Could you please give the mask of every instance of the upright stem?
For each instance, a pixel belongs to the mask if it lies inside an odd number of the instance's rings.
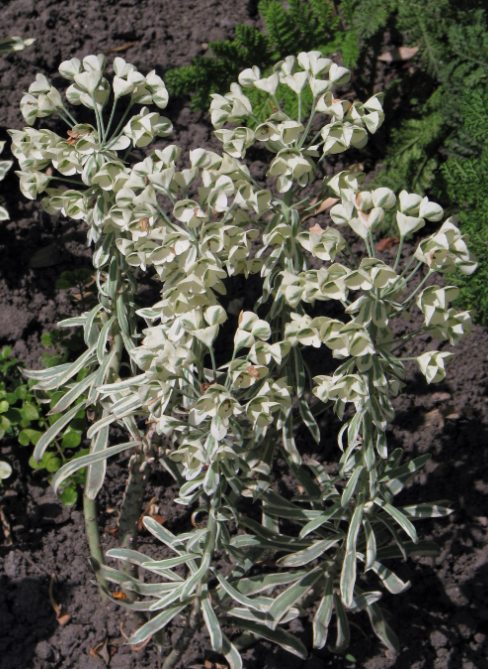
[[[192,639],[198,628],[198,617],[195,610],[191,612],[186,626],[183,630],[176,644],[164,661],[162,669],[171,669],[175,666],[187,649]]]
[[[101,546],[98,522],[97,504],[96,499],[92,500],[87,497],[86,492],[87,487],[88,467],[85,474],[85,491],[83,495],[83,506],[86,530],[91,557],[95,558],[101,565],[105,565],[103,552]],[[107,588],[108,584],[97,572],[96,576],[99,583],[102,587]]]
[[[142,511],[142,507],[144,492],[144,475],[141,469],[144,459],[144,455],[141,448],[138,452],[131,456],[129,463],[129,474],[121,510],[119,524],[119,545],[124,548],[135,549],[137,544],[137,526]],[[134,574],[130,564],[124,562],[122,571],[130,575]]]

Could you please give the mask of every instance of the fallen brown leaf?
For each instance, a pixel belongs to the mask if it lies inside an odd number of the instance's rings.
[[[400,239],[398,238],[384,238],[378,243],[377,248],[378,251],[381,252],[385,251],[386,249],[390,249],[395,245],[399,243]]]
[[[322,229],[321,226],[316,223],[315,225],[310,228],[309,227],[309,232],[313,234],[316,234],[320,235],[323,231],[323,227]]]
[[[95,650],[93,650],[95,649],[90,647],[89,650],[89,654],[96,659],[99,659],[99,657]]]
[[[106,638],[105,640],[96,645],[94,649],[98,656],[99,657],[104,661],[106,665],[108,665],[110,661],[110,655],[107,646],[108,639]]]
[[[132,42],[126,43],[122,45],[117,47],[113,47],[106,50],[102,53],[107,54],[114,53],[123,51],[133,46],[138,42],[134,41]]]
[[[13,542],[12,543],[11,530],[10,525],[1,505],[0,508],[0,520],[2,527],[5,539],[5,546],[11,546]]]
[[[431,401],[436,403],[450,400],[451,398],[451,394],[447,392],[434,392],[430,397]]]
[[[68,614],[63,614],[58,617],[57,618],[59,625],[62,626],[66,625],[71,619],[71,616]]]
[[[62,605],[58,604],[54,598],[53,589],[54,581],[56,576],[55,573],[52,573],[49,588],[49,598],[52,606],[55,612],[58,623],[62,626],[66,625],[70,621],[71,617],[70,615],[64,612]]]
[[[113,598],[114,598],[118,600],[122,600],[122,601],[127,599],[127,594],[121,591],[116,591],[112,593]]]
[[[301,219],[303,223],[307,219],[325,211],[330,208],[338,202],[340,198],[328,197],[311,213],[308,214]]]
[[[378,60],[388,63],[392,62],[403,61],[413,58],[418,51],[419,47],[418,46],[414,47],[400,47],[389,52],[385,52],[378,57]]]

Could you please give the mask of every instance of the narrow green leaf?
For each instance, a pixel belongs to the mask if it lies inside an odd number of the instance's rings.
[[[264,574],[238,580],[235,585],[238,590],[245,595],[256,594],[262,592],[280,585],[285,585],[298,580],[308,572],[305,570],[299,570],[301,571],[282,573],[268,574]]]
[[[336,644],[333,651],[340,653],[344,651],[349,646],[350,640],[350,630],[346,612],[339,596],[334,592],[333,597],[337,620],[337,633]]]
[[[140,442],[132,441],[110,447],[101,452],[89,454],[72,460],[68,462],[58,471],[53,479],[52,484],[55,494],[57,491],[62,482],[77,471],[87,466],[122,452],[131,448],[140,446]]]
[[[246,607],[253,610],[259,611],[263,611],[263,607],[259,603],[254,601],[246,596],[240,592],[230,584],[228,580],[215,571],[214,573],[225,592],[234,600]]]
[[[277,644],[287,651],[303,659],[308,658],[308,652],[305,646],[295,636],[279,627],[276,629],[270,629],[267,625],[243,620],[238,623],[241,630],[250,632],[260,637]]]
[[[58,376],[50,380],[42,381],[38,384],[43,390],[53,390],[62,386],[81,370],[89,365],[94,357],[95,353],[95,346],[92,346],[82,355]]]
[[[276,629],[276,627],[287,611],[291,607],[304,596],[323,574],[323,569],[319,567],[314,569],[288,588],[277,597],[274,601],[268,612],[269,623],[272,629]]]
[[[100,332],[98,339],[96,351],[97,357],[101,365],[105,356],[106,347],[111,329],[117,319],[113,315],[109,320],[105,322]]]
[[[404,582],[395,574],[382,564],[376,561],[372,564],[371,568],[378,576],[382,581],[387,590],[393,594],[399,594],[407,590],[411,586],[410,581]]]
[[[100,431],[111,424],[119,419],[117,416],[109,414],[104,416],[90,427],[87,432],[87,438],[91,439]]]
[[[63,373],[69,368],[71,363],[64,363],[64,364],[53,367],[47,369],[39,370],[22,370],[22,374],[24,377],[38,381],[47,381],[59,376]]]
[[[397,637],[384,618],[380,608],[376,603],[366,608],[373,630],[378,637],[394,655],[398,655],[400,651],[400,645]]]
[[[344,490],[342,495],[341,502],[342,507],[346,507],[351,499],[356,489],[357,484],[360,476],[364,468],[363,466],[358,466],[355,470],[348,482]]]
[[[49,428],[41,437],[37,443],[33,453],[34,457],[37,461],[41,460],[47,448],[56,437],[70,422],[75,416],[83,405],[83,403],[70,409],[67,413],[62,416],[52,425]]]
[[[96,304],[87,315],[84,328],[84,339],[87,346],[93,345],[94,341],[92,341],[93,337],[98,338],[98,332],[95,331],[94,327],[94,323],[97,316],[99,312],[103,308],[102,304]]]
[[[116,548],[108,550],[106,554],[107,556],[126,561],[141,566],[144,564],[148,565],[156,561],[149,558],[149,557],[137,551],[123,548]],[[163,575],[173,581],[178,582],[184,582],[183,578],[177,574],[169,570],[161,575]]]
[[[299,567],[305,565],[321,556],[323,553],[336,544],[344,537],[343,532],[333,539],[318,541],[313,543],[310,547],[289,555],[283,557],[276,561],[276,564],[281,567]]]
[[[77,399],[91,386],[95,379],[96,373],[94,372],[87,376],[81,381],[77,382],[76,385],[63,395],[53,408],[49,411],[48,415],[54,415],[62,412],[70,406]]]
[[[293,462],[298,465],[301,465],[302,461],[301,457],[297,448],[293,434],[293,419],[291,411],[282,429],[282,440],[283,448],[285,449],[291,460]]]
[[[167,546],[180,555],[185,552],[184,544],[181,543],[178,538],[154,519],[146,515],[143,519],[143,523],[147,530]]]
[[[425,540],[421,540],[416,544],[410,543],[404,544],[404,549],[408,556],[421,556],[438,557],[440,554],[439,546],[434,542]],[[401,558],[402,554],[398,547],[393,545],[378,548],[377,555],[377,559],[380,560],[396,558]]]
[[[181,564],[186,563],[190,560],[195,559],[201,557],[196,554],[187,553],[183,553],[183,554],[170,558],[165,559],[158,561],[151,560],[144,563],[141,566],[149,569],[153,571],[162,570],[166,570],[174,567]]]
[[[429,518],[449,516],[454,511],[440,503],[424,503],[415,505],[403,507],[399,510],[407,516],[415,518]]]
[[[202,613],[210,638],[212,647],[214,651],[219,652],[222,650],[223,642],[222,631],[217,617],[212,607],[207,589],[206,587],[202,593],[201,601]]]
[[[366,539],[366,550],[365,571],[368,571],[376,560],[377,548],[376,539],[374,531],[368,519],[364,517],[363,522],[362,520]]]
[[[238,651],[234,645],[228,639],[225,634],[222,634],[222,652],[226,659],[229,664],[229,669],[242,669],[243,667],[242,659]]]
[[[313,647],[320,649],[324,647],[326,643],[328,634],[328,630],[333,610],[333,578],[329,576],[326,580],[324,595],[322,598],[313,620]]]
[[[89,466],[86,477],[85,494],[88,499],[93,500],[96,498],[103,484],[106,472],[107,464],[106,458]],[[90,448],[90,453],[101,453],[107,449],[109,433],[109,427],[107,426],[101,429],[92,440]]]
[[[129,638],[128,643],[132,645],[139,645],[147,639],[170,623],[172,619],[187,607],[188,603],[182,603],[170,607],[150,620],[150,621],[143,625]]]
[[[317,529],[337,514],[337,512],[343,509],[341,502],[337,502],[331,506],[327,512],[320,514],[308,522],[302,529],[299,534],[300,538],[304,538],[313,531]]]
[[[403,513],[392,505],[376,498],[375,503],[386,511],[405,532],[411,538],[414,543],[418,543],[418,537],[414,526]]]
[[[320,429],[314,416],[309,407],[307,400],[303,397],[298,397],[298,403],[300,414],[304,423],[309,430],[316,443],[319,444],[320,440]]]
[[[364,504],[359,504],[355,509],[349,526],[346,544],[346,550],[341,575],[340,584],[341,596],[344,603],[348,609],[352,604],[357,571],[356,562],[357,558],[356,553],[356,545],[364,508]]]

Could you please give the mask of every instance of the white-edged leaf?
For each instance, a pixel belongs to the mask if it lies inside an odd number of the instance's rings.
[[[326,643],[328,634],[328,630],[333,610],[333,578],[329,576],[326,579],[324,594],[314,617],[313,624],[313,647],[320,649],[324,647]]]
[[[84,379],[76,383],[76,385],[63,395],[52,409],[48,413],[48,415],[54,415],[64,411],[93,384],[96,376],[96,372],[93,372],[85,377]]]
[[[277,560],[276,564],[281,567],[297,567],[305,565],[321,556],[327,550],[343,539],[344,535],[342,533],[333,539],[324,540],[315,542],[309,547],[297,552],[283,557]]]
[[[132,645],[139,645],[154,634],[165,627],[173,618],[184,610],[189,603],[184,603],[172,606],[167,609],[153,618],[141,627],[129,638],[128,643]]]
[[[103,484],[106,472],[107,462],[105,459],[89,465],[86,476],[84,493],[88,499],[93,500],[95,499]],[[100,431],[91,442],[90,453],[99,453],[107,449],[109,433],[109,427],[107,426]]]
[[[56,473],[51,484],[56,494],[61,483],[77,471],[85,467],[117,454],[134,447],[140,446],[140,442],[132,441],[110,447],[98,453],[89,454],[72,460],[63,465]]]
[[[67,413],[62,416],[54,423],[48,429],[41,437],[37,443],[34,450],[34,458],[39,462],[42,458],[45,451],[50,444],[56,437],[70,422],[85,404],[82,402],[69,410]]]
[[[217,617],[212,607],[207,588],[204,588],[201,599],[202,613],[210,638],[212,647],[214,651],[219,652],[222,650],[223,642],[222,631]]]

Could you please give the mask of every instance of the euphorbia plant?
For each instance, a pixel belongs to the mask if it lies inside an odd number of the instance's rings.
[[[111,93],[101,56],[61,64],[60,73],[74,81],[67,93],[68,100],[95,109],[96,126],[76,123],[49,82],[40,76],[22,105],[28,121],[56,111],[70,123],[67,140],[48,130],[11,131],[24,191],[30,198],[45,190],[45,208],[87,221],[101,302],[88,313],[59,325],[84,328],[87,351],[72,365],[32,373],[40,389],[67,388],[54,411],[63,415],[37,444],[36,457],[79,409],[77,402],[84,392],[96,418],[89,430],[90,454],[65,465],[54,477],[55,490],[76,470],[86,466],[85,509],[95,572],[108,596],[110,581],[132,595],[121,603],[129,609],[148,612],[149,619],[129,640],[141,644],[180,615],[187,625],[164,666],[174,666],[197,628],[206,625],[213,649],[223,653],[232,669],[243,665],[237,648],[253,638],[267,638],[303,658],[308,651],[286,625],[314,606],[314,647],[324,647],[333,614],[336,618],[336,637],[330,649],[342,653],[349,644],[348,614],[365,610],[378,637],[395,652],[399,645],[377,602],[382,592],[361,587],[361,574],[372,571],[387,590],[396,594],[408,587],[382,561],[435,552],[435,545],[419,541],[412,519],[450,513],[441,503],[396,507],[393,499],[428,456],[401,464],[402,450],[388,450],[386,428],[395,415],[391,399],[401,391],[406,372],[400,350],[416,334],[427,331],[454,344],[471,330],[469,314],[448,307],[456,289],[434,285],[435,275],[456,271],[472,272],[476,265],[455,225],[449,220],[421,244],[406,265],[400,267],[401,247],[393,267],[376,257],[374,231],[388,208],[395,208],[400,238],[443,216],[441,206],[403,191],[398,200],[389,188],[361,189],[363,174],[346,170],[327,180],[317,179],[318,166],[329,154],[362,147],[384,119],[379,94],[363,104],[337,98],[333,89],[349,80],[350,72],[315,51],[284,59],[264,78],[257,68],[244,71],[226,96],[213,95],[211,118],[223,147],[222,155],[200,148],[190,151],[190,168],[178,170],[179,149],[171,144],[133,165],[128,157],[131,146],[146,147],[154,137],[168,135],[171,123],[145,108],[127,121],[133,103],[166,105],[164,83],[153,73],[145,77],[120,58],[114,60],[113,98],[131,95],[131,103],[112,136],[103,115]],[[166,546],[159,561],[135,550],[135,522],[140,512],[145,472],[158,459],[181,486],[175,502],[191,508],[195,527],[176,535],[148,516],[144,526]],[[120,520],[120,547],[107,553],[127,567],[120,572],[104,564],[98,542],[94,500],[103,483],[107,457],[129,450],[129,477]],[[262,293],[253,311],[241,312],[227,363],[217,366],[216,343],[228,317],[220,302],[227,276],[258,274],[262,277]],[[333,410],[343,424],[338,436],[338,473],[329,475],[322,457],[303,459],[293,437],[295,426],[305,423],[317,443],[320,439],[319,414]],[[137,309],[134,296],[139,275],[150,271],[161,280],[161,299],[150,308]],[[254,179],[244,161],[246,150],[257,142],[271,153],[267,185]],[[444,379],[447,352],[427,351],[417,361],[429,383]],[[286,498],[276,491],[273,464],[280,453],[298,483]],[[416,303],[426,318],[419,330],[395,337],[391,319],[408,315]],[[329,365],[337,362],[333,375],[312,376],[306,362],[308,348],[319,349]],[[245,93],[246,87],[258,88],[268,100],[270,118],[260,124]],[[342,200],[330,209],[331,226],[305,225],[332,193]],[[285,86],[297,94],[297,117],[291,118],[281,111],[280,98]],[[343,318],[311,314],[311,307],[325,301],[336,301]],[[54,167],[65,181],[80,174],[83,184],[69,189],[51,188]],[[109,447],[109,430],[114,423],[127,429],[131,441]],[[340,232],[347,225],[364,243],[365,253],[357,255]],[[134,564],[160,577],[160,582],[143,582],[130,574]],[[82,366],[90,369],[81,384],[70,381]],[[233,643],[227,636],[232,627],[244,633]],[[425,265],[429,269],[420,284],[414,280]],[[303,99],[314,100],[305,119]]]

